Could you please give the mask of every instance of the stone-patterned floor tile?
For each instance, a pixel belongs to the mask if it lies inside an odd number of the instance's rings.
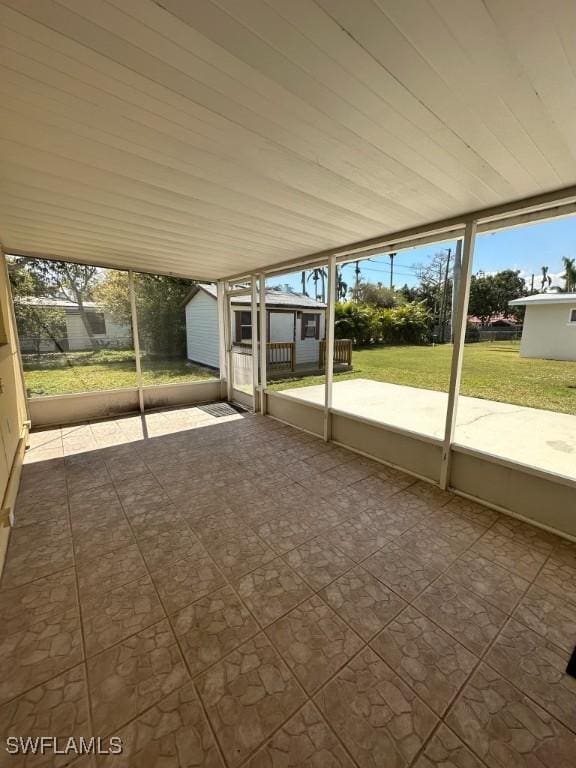
[[[422,537],[426,536],[425,530],[430,530],[435,534],[439,535],[448,540],[460,543],[466,546],[468,546],[475,542],[485,531],[485,527],[473,522],[466,518],[446,511],[446,507],[441,507],[440,509],[431,513],[419,524],[413,530],[414,533],[422,531]]]
[[[521,577],[486,559],[477,553],[469,551],[464,553],[446,572],[447,576],[461,584],[504,612],[510,614],[529,586],[529,582]]]
[[[558,536],[510,516],[502,515],[492,528],[493,532],[499,534],[508,536],[514,540],[525,544],[546,554],[550,554],[561,540]]]
[[[175,639],[167,620],[162,620],[92,658],[87,661],[89,689],[94,732],[98,734],[114,733],[123,725],[129,722],[184,684],[189,678]]]
[[[309,695],[322,685],[342,667],[363,645],[362,641],[318,595],[313,596],[268,627],[266,633]]]
[[[264,565],[277,557],[276,553],[255,534],[251,530],[246,529],[233,538],[213,544],[206,545],[211,556],[227,578],[231,580],[237,579],[250,572]]]
[[[4,635],[0,641],[0,704],[20,694],[30,688],[40,684],[82,661],[81,631],[78,609],[74,608],[57,617],[43,620],[11,635]]]
[[[455,498],[453,494],[447,491],[442,490],[435,484],[424,481],[417,481],[408,488],[406,492],[424,500],[431,505],[438,508],[443,506]]]
[[[160,621],[165,615],[149,575],[108,592],[93,597],[82,602],[82,619],[87,656],[92,656],[150,625]]]
[[[314,590],[318,590],[325,586],[349,569],[354,566],[354,562],[346,556],[330,543],[327,537],[318,537],[307,542],[298,548],[287,553],[283,558],[309,585]]]
[[[365,512],[364,515],[353,518],[329,530],[325,534],[326,539],[348,557],[358,563],[391,541],[390,537],[382,533],[379,526],[372,525]]]
[[[283,554],[321,533],[323,527],[319,525],[314,525],[307,521],[299,519],[290,513],[285,517],[275,518],[256,527],[255,528],[256,533],[273,549],[279,554]]]
[[[228,764],[232,768],[240,764],[304,703],[306,696],[289,670],[263,634],[259,634],[226,657],[226,659],[209,669],[198,679],[197,686],[216,735]]]
[[[0,589],[0,612],[2,635],[8,635],[20,631],[40,621],[48,621],[76,607],[77,603],[76,588],[76,579],[73,568],[33,581],[18,587]]]
[[[506,620],[506,614],[456,582],[443,576],[420,595],[414,603],[415,607],[448,632],[473,653],[480,657]]]
[[[329,585],[320,592],[322,597],[366,642],[377,633],[405,607],[406,603],[397,595],[389,590],[375,578],[360,567],[356,567]]]
[[[480,761],[448,727],[442,724],[428,743],[423,753],[414,764],[414,768],[486,768]]]
[[[159,571],[153,572],[152,577],[165,608],[168,613],[172,613],[184,606],[222,587],[225,583],[225,579],[207,553],[199,552],[192,556],[179,561]]]
[[[535,583],[539,586],[559,597],[576,605],[576,564],[573,565],[552,555],[546,563],[536,578]]]
[[[207,667],[217,662],[227,654],[249,639],[259,631],[259,627],[248,610],[238,598],[230,586],[225,587],[183,608],[169,617],[179,643],[192,675],[197,675]]]
[[[32,737],[48,736],[57,739],[58,750],[64,751],[69,738],[91,737],[84,666],[80,664],[26,692],[19,697],[0,707],[0,732],[3,736]],[[75,759],[73,754],[57,756],[47,753],[43,755],[23,754],[0,757],[0,764],[9,768],[22,768],[33,765],[56,766],[66,765]]]
[[[205,546],[215,546],[222,542],[235,538],[240,535],[245,534],[250,530],[238,512],[233,511],[229,508],[225,507],[220,512],[206,516],[191,527],[194,532]]]
[[[236,590],[262,626],[268,625],[290,610],[306,598],[311,595],[311,591],[306,584],[282,559],[278,558],[239,579],[236,583]]]
[[[34,526],[52,521],[65,522],[68,518],[69,511],[67,502],[60,500],[56,501],[49,499],[39,499],[35,491],[34,497],[29,501],[23,501],[19,496],[16,503],[14,517],[14,527],[17,528],[30,526]]]
[[[397,540],[389,544],[366,560],[363,565],[368,571],[406,600],[411,601],[437,578],[450,563],[437,559],[431,559],[428,553],[415,551],[409,547],[402,546]]]
[[[398,676],[371,649],[367,648],[351,660],[350,663],[314,697],[319,708],[361,768],[400,768],[412,761],[439,719],[434,714]]]
[[[140,549],[150,571],[155,571],[163,569],[180,560],[204,552],[204,549],[196,537],[187,526],[178,524],[167,524],[157,535],[138,539]]]
[[[70,535],[44,542],[40,537],[33,542],[28,539],[20,536],[27,528],[13,529],[10,538],[2,578],[2,588],[19,586],[67,569],[73,566],[73,558],[72,539]]]
[[[486,657],[485,661],[507,679],[568,727],[574,729],[576,725],[576,680],[564,673],[569,655],[514,619],[510,619],[496,640]]]
[[[169,526],[182,528],[186,525],[182,515],[172,504],[158,504],[154,503],[145,508],[139,507],[137,512],[127,512],[127,516],[135,536],[140,541],[150,538],[155,539],[159,537]]]
[[[571,652],[574,646],[574,640],[576,636],[576,605],[566,601],[534,584],[519,604],[513,615],[517,619],[539,634],[567,652]]]
[[[371,517],[377,519],[382,527],[382,532],[390,539],[397,538],[410,529],[426,520],[429,513],[426,503],[416,497],[402,492],[367,510]]]
[[[477,657],[410,605],[378,635],[371,642],[371,646],[384,660],[420,697],[428,706],[441,716],[477,663]]]
[[[99,768],[158,768],[172,766],[180,768],[224,768],[223,764],[197,695],[192,684],[188,684],[161,700],[117,733],[122,742],[123,748],[122,754],[109,756],[99,761]]]
[[[548,713],[539,707],[487,665],[482,664],[458,697],[446,720],[448,726],[491,768],[535,768],[572,768],[576,753],[576,737]]]
[[[104,554],[94,559],[77,561],[78,583],[81,602],[90,599],[142,577],[146,574],[146,567],[136,544],[132,544],[126,547]]]
[[[94,527],[74,537],[74,550],[76,561],[80,562],[100,557],[110,552],[124,548],[135,543],[133,534],[127,521],[124,520],[113,526],[105,524]]]
[[[312,703],[307,703],[260,751],[246,764],[246,768],[317,768],[354,768],[354,765],[339,742],[318,711]]]
[[[446,511],[463,517],[486,528],[490,527],[492,524],[501,518],[501,514],[490,508],[467,499],[463,497],[455,496],[444,508]]]
[[[490,529],[479,539],[472,546],[473,551],[526,579],[533,580],[549,555],[514,539],[509,536],[497,533]]]

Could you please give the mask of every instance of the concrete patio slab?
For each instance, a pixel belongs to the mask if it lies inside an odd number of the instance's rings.
[[[459,445],[479,450],[540,469],[576,479],[576,416],[481,399],[462,396],[459,399],[455,442]],[[362,379],[357,379],[333,383],[333,407],[338,410],[374,421],[441,439],[443,438],[448,395],[441,392]],[[283,391],[284,396],[317,404],[324,403],[324,385],[317,385]]]

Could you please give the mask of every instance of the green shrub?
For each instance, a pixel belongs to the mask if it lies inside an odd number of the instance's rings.
[[[416,302],[408,303],[389,308],[379,308],[350,302],[335,305],[335,334],[337,338],[350,338],[356,346],[365,346],[372,343],[401,344],[424,344],[429,343],[431,330],[431,317],[424,304]]]

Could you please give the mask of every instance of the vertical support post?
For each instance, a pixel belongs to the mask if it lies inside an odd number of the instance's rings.
[[[232,315],[230,298],[227,292],[227,283],[224,283],[224,320],[225,332],[224,336],[225,342],[227,379],[227,400],[232,403],[233,397],[233,350],[232,327]]]
[[[217,304],[218,326],[218,345],[219,367],[219,374],[221,382],[228,379],[226,352],[225,310],[225,303],[226,299],[225,290],[225,286],[223,281],[217,281]]]
[[[260,411],[262,415],[266,415],[265,390],[267,386],[267,324],[266,297],[265,291],[266,283],[265,273],[260,273],[258,278],[259,282],[259,315],[260,337]]]
[[[328,442],[331,438],[331,419],[334,353],[334,341],[335,305],[336,283],[336,256],[330,256],[328,264],[328,283],[327,310],[325,318],[326,327],[325,330],[326,346],[325,369],[325,393],[324,416],[324,440]]]
[[[20,392],[26,417],[29,427],[31,426],[30,410],[25,382],[24,370],[18,329],[16,319],[13,294],[9,274],[6,256],[0,247],[0,255],[6,286],[10,317],[9,322],[9,326],[6,330],[9,344],[14,343],[14,351],[17,356],[20,379]]]
[[[460,278],[460,283],[456,306],[456,317],[454,329],[454,344],[452,358],[447,410],[443,448],[440,471],[440,487],[446,491],[450,483],[450,470],[452,451],[451,447],[453,442],[456,422],[458,400],[460,388],[469,298],[473,255],[476,230],[476,221],[470,221],[466,223],[463,247],[463,255]]]
[[[131,316],[134,348],[135,354],[139,407],[141,413],[144,413],[144,400],[142,382],[142,378],[138,322],[135,291],[134,286],[133,271],[129,270],[128,274],[130,303],[131,309]]]
[[[253,400],[253,410],[257,411],[256,405],[258,396],[259,374],[259,358],[258,335],[258,292],[256,275],[251,275],[251,325],[252,347],[252,378]]]

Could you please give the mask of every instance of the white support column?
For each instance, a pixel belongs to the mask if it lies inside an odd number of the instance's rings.
[[[218,281],[217,286],[217,302],[218,324],[218,342],[219,364],[220,380],[228,380],[226,352],[225,307],[226,298],[225,291],[225,286],[223,281]]]
[[[142,378],[138,321],[135,292],[134,286],[133,271],[129,270],[128,274],[129,286],[133,340],[136,368],[139,405],[140,412],[144,414],[144,400],[142,382]]]
[[[460,388],[466,328],[474,246],[476,231],[476,222],[472,221],[466,224],[463,245],[463,254],[460,277],[459,293],[456,300],[456,315],[454,329],[454,345],[453,349],[444,440],[440,471],[440,487],[445,490],[450,485],[450,468],[452,452],[451,448],[453,441],[456,422],[458,400]]]
[[[251,324],[252,346],[252,378],[254,411],[257,410],[256,405],[259,381],[259,359],[258,336],[258,291],[256,275],[251,275]]]
[[[226,361],[227,381],[227,399],[230,403],[233,399],[233,349],[232,326],[232,316],[230,298],[228,293],[226,281],[224,284],[224,332]]]
[[[264,273],[259,273],[259,316],[260,338],[260,411],[262,415],[266,415],[265,391],[267,384],[267,330],[266,294],[265,296],[266,279]]]
[[[326,341],[325,350],[325,393],[324,416],[324,440],[328,442],[331,438],[331,418],[333,375],[334,345],[335,302],[336,286],[336,256],[330,256],[328,264],[328,281],[327,310],[325,318],[325,337]]]

